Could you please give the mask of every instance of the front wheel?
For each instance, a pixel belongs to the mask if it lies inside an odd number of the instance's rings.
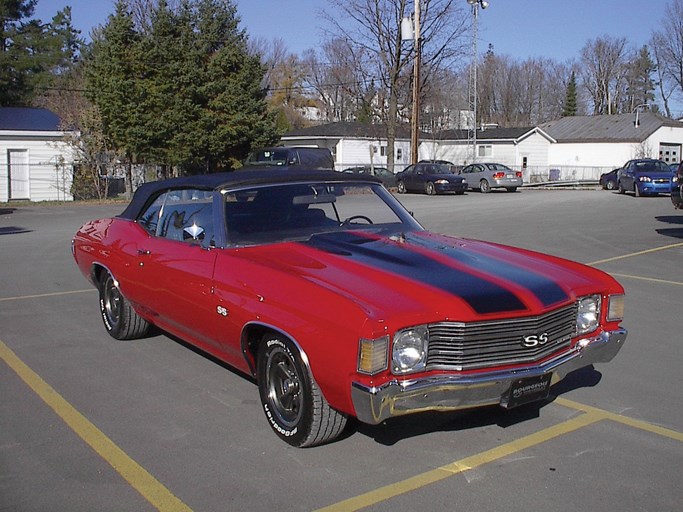
[[[128,301],[121,293],[119,289],[118,284],[111,274],[108,272],[101,278],[99,289],[100,294],[99,298],[101,315],[106,331],[114,338],[120,340],[129,340],[144,337],[149,331],[151,327],[149,323],[138,315]]]
[[[618,186],[618,190],[619,194],[625,194],[625,189],[621,181],[619,181]]]
[[[637,183],[635,181],[634,183],[634,191],[635,197],[641,197],[642,194],[641,193],[640,188],[639,188]]]
[[[264,336],[257,357],[257,374],[259,393],[264,411],[271,427],[280,438],[289,444],[298,447],[310,447],[329,442],[337,438],[344,430],[347,420],[346,416],[331,408],[312,377],[309,369],[303,362],[299,351],[289,339],[273,333]]]
[[[426,187],[426,193],[429,195],[435,195],[436,193],[436,191],[435,186],[433,182],[427,182]]]
[[[403,194],[405,194],[407,190],[403,181],[398,181],[397,186],[398,193]]]

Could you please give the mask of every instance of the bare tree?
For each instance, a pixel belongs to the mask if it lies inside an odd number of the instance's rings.
[[[381,119],[385,124],[387,132],[387,165],[392,170],[395,158],[395,142],[400,107],[410,104],[409,91],[410,67],[413,61],[415,47],[402,43],[400,31],[401,19],[412,15],[413,3],[406,0],[328,0],[333,9],[321,13],[331,26],[327,37],[345,39],[352,53],[364,53],[367,57],[366,66],[376,81],[378,92],[375,102]],[[468,17],[464,15],[464,3],[456,0],[421,0],[421,42],[424,77],[429,77],[438,69],[463,55],[462,37]]]
[[[592,100],[594,114],[608,114],[613,113],[613,106],[620,103],[620,99],[624,95],[625,89],[624,82],[627,71],[627,43],[625,38],[613,38],[607,36],[593,40],[589,40],[581,51],[583,82]]]
[[[665,102],[665,110],[669,113],[668,99],[672,95],[671,91],[676,90],[679,94],[683,94],[683,0],[672,0],[665,6],[665,15],[661,22],[662,30],[654,32],[651,44],[653,51],[660,79],[660,92]]]

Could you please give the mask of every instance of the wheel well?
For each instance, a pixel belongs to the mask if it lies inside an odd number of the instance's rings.
[[[283,334],[275,329],[261,324],[249,324],[244,329],[242,333],[242,351],[251,371],[252,376],[256,377],[256,365],[257,355],[260,347],[260,343],[264,336],[270,332],[272,333]]]
[[[94,264],[91,271],[91,280],[94,285],[99,289],[102,278],[104,274],[109,271],[103,266],[98,264]]]

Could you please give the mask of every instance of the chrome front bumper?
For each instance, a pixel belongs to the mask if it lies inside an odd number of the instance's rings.
[[[445,374],[402,381],[394,380],[378,387],[370,387],[356,382],[352,383],[352,399],[357,418],[361,421],[370,424],[377,424],[391,417],[429,410],[445,411],[500,404],[513,382],[523,378],[552,374],[551,384],[557,383],[572,371],[597,363],[608,362],[612,360],[626,340],[627,330],[619,329],[581,340],[572,350],[540,365],[507,371],[491,372],[469,375]]]

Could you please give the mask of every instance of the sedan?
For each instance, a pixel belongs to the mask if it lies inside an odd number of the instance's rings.
[[[492,243],[428,233],[377,179],[343,173],[257,170],[184,177],[143,184],[120,216],[90,221],[78,230],[71,245],[79,270],[99,292],[100,317],[107,332],[118,341],[146,337],[152,326],[223,361],[255,380],[266,421],[276,436],[297,448],[332,442],[342,434],[349,418],[376,425],[394,416],[495,405],[507,408],[548,398],[550,387],[574,370],[613,359],[628,335],[621,325],[625,290],[614,278],[597,269],[556,257]]]
[[[467,189],[467,183],[464,178],[453,173],[448,165],[435,163],[424,162],[409,166],[403,171],[396,174],[398,193],[414,192],[421,192],[433,195],[442,193],[453,192],[458,195],[464,194]]]
[[[601,174],[599,181],[600,186],[604,189],[609,190],[614,190],[617,188],[618,172],[621,169],[614,169],[614,170]]]
[[[396,187],[397,181],[396,175],[384,167],[366,166],[357,166],[344,169],[342,172],[346,173],[368,175],[378,177],[386,187]]]
[[[618,187],[619,193],[633,192],[637,198],[644,195],[656,195],[661,193],[670,194],[672,182],[672,172],[668,165],[664,161],[652,159],[636,159],[628,161],[625,166],[619,170],[618,177]]]
[[[493,163],[478,163],[471,164],[462,169],[461,174],[464,175],[469,184],[470,188],[477,188],[483,193],[488,193],[494,188],[503,188],[510,192],[515,192],[523,183],[522,172],[513,170],[503,164]]]

